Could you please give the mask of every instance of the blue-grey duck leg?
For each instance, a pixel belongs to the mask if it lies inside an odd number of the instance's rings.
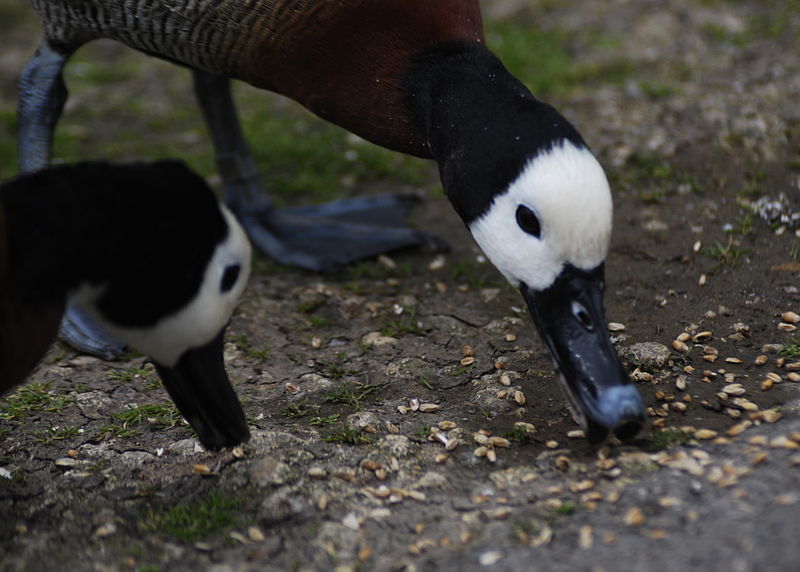
[[[61,115],[67,94],[62,74],[64,66],[75,49],[55,49],[45,40],[24,67],[19,82],[18,122],[19,126],[18,144],[18,159],[20,171],[24,173],[44,168],[50,163],[54,129]],[[125,355],[125,346],[96,325],[84,312],[74,307],[68,307],[60,327],[59,337],[77,350],[107,359],[111,359]]]
[[[53,49],[48,42],[44,41],[24,67],[19,80],[18,125],[18,159],[20,171],[24,173],[36,171],[49,165],[52,149],[53,133],[67,98],[67,91],[63,80],[62,71],[71,53]]]
[[[344,199],[322,205],[275,209],[265,192],[249,147],[241,130],[228,78],[197,70],[193,70],[195,90],[214,144],[217,166],[223,181],[225,203],[236,213],[254,244],[278,262],[317,271],[332,269],[356,260],[403,248],[420,245],[442,248],[444,243],[431,235],[405,226],[404,218],[411,200],[408,195],[390,195]]]

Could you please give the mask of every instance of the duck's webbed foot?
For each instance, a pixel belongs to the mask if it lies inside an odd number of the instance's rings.
[[[232,201],[232,206],[254,244],[276,261],[314,271],[332,270],[357,260],[408,247],[419,246],[441,249],[445,244],[433,235],[404,226],[404,217],[414,196],[405,195],[384,195],[378,196],[344,199],[319,205],[288,208],[270,208],[255,212]]]
[[[78,351],[108,360],[120,358],[126,354],[126,346],[114,338],[103,329],[82,310],[76,307],[69,307],[65,313],[59,329],[59,337],[65,342]]]

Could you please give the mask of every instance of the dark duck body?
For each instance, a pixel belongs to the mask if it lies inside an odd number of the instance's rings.
[[[56,167],[21,176],[0,185],[0,394],[25,380],[56,335],[65,306],[72,303],[90,313],[98,323],[152,358],[167,390],[206,447],[216,449],[246,441],[249,435],[241,407],[228,379],[222,357],[222,336],[233,307],[244,287],[249,271],[250,245],[232,214],[224,212],[204,180],[176,161],[151,164],[116,165],[92,163]]]
[[[399,199],[388,198],[357,199],[288,212],[272,208],[262,191],[253,160],[236,119],[227,78],[239,79],[297,100],[319,116],[379,145],[437,161],[446,195],[488,257],[521,292],[546,343],[577,418],[592,441],[600,441],[611,431],[624,438],[636,434],[644,423],[644,405],[609,342],[602,303],[603,267],[611,235],[611,194],[604,172],[575,128],[552,107],[536,99],[484,45],[479,3],[474,0],[253,0],[88,0],[78,3],[62,0],[33,0],[44,24],[45,40],[21,78],[21,166],[25,171],[42,167],[49,158],[52,132],[66,96],[60,72],[73,50],[91,39],[105,37],[192,68],[199,103],[211,132],[228,205],[236,212],[255,244],[280,261],[315,269],[426,240],[420,232],[398,227]]]

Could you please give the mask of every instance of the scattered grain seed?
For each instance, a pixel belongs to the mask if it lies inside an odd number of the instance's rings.
[[[344,481],[349,482],[354,482],[356,479],[356,472],[351,469],[336,469],[332,474],[336,477]]]
[[[690,374],[694,373],[695,369],[692,365],[686,365],[683,369],[684,373],[689,374]]]
[[[682,391],[685,390],[686,386],[687,377],[684,375],[679,375],[675,383],[676,388]]]
[[[795,383],[800,382],[800,373],[794,372],[789,372],[786,377],[788,381],[795,382]]]
[[[731,383],[723,388],[723,392],[729,395],[736,396],[740,396],[745,394],[746,390],[742,384],[736,383]]]
[[[737,397],[731,400],[732,404],[744,410],[749,412],[758,411],[759,407],[754,403],[745,398]]]
[[[492,515],[495,520],[505,520],[510,516],[512,512],[510,508],[506,507],[502,507],[497,509],[496,509]]]
[[[726,432],[728,436],[734,437],[739,435],[747,429],[752,426],[752,422],[749,420],[745,420],[729,428]]]
[[[725,357],[725,362],[735,364],[739,364],[743,363],[743,360],[737,357],[727,357],[726,359]]]
[[[779,383],[783,382],[779,374],[773,372],[769,372],[768,374],[767,372],[767,378],[771,380],[775,383]]]
[[[688,352],[688,346],[682,341],[675,339],[677,340],[673,340],[672,345],[673,349],[674,349],[679,352],[683,353]]]
[[[473,451],[473,455],[477,457],[484,457],[486,456],[488,451],[488,447],[482,445],[477,448]]]
[[[778,411],[774,409],[770,409],[759,412],[762,420],[767,423],[774,423],[782,418],[782,414]]]
[[[614,468],[616,465],[616,460],[609,458],[598,459],[596,465],[599,470],[607,471]]]
[[[635,381],[641,381],[648,382],[653,380],[653,375],[647,372],[643,372],[637,367],[630,375],[631,379]]]
[[[366,459],[362,461],[361,466],[362,469],[370,471],[374,471],[382,467],[381,463],[370,459]]]
[[[489,445],[496,447],[506,448],[510,447],[510,441],[502,437],[493,436],[489,438]]]
[[[589,525],[581,525],[579,533],[579,547],[584,550],[590,550],[593,546],[593,528]]]
[[[473,347],[469,345],[464,345],[462,349],[462,357],[474,357],[475,355],[475,351]]]
[[[438,411],[441,407],[437,404],[431,403],[424,403],[419,405],[419,409],[421,412],[425,412],[429,413]]]
[[[789,371],[800,371],[800,361],[796,361],[798,362],[793,362],[785,365],[785,369]]]
[[[788,437],[793,441],[800,443],[800,432],[791,432]]]
[[[609,331],[612,332],[618,332],[625,331],[626,327],[624,324],[616,322],[609,322],[607,326]]]
[[[686,404],[682,402],[675,402],[671,404],[671,408],[673,411],[681,413],[686,412],[687,408]]]
[[[206,476],[212,474],[211,469],[205,464],[195,464],[193,467],[195,474]]]
[[[73,459],[77,459],[79,454],[78,453],[77,451],[73,449],[69,449],[66,454],[69,457]]]
[[[491,448],[486,452],[486,457],[489,462],[494,463],[496,462],[497,458],[496,452],[495,449]]]
[[[800,448],[800,445],[786,436],[779,436],[769,441],[769,446],[772,448],[783,448],[792,450],[796,450]]]
[[[483,566],[493,566],[503,558],[503,555],[500,551],[494,550],[482,553],[479,557],[479,563]]]
[[[470,357],[465,357],[459,361],[461,366],[466,366],[473,365],[476,361],[475,357],[469,356]]]
[[[702,356],[703,360],[708,361],[706,362],[714,363],[717,359],[718,356],[713,354],[707,354]]]
[[[554,449],[558,448],[559,445],[557,441],[553,440],[548,440],[545,444],[546,447],[550,449]]]
[[[446,264],[446,260],[444,256],[440,254],[435,257],[428,265],[428,269],[431,271],[435,271],[444,268]]]
[[[754,361],[755,365],[760,366],[766,364],[768,360],[768,358],[765,354],[761,354],[756,357]]]
[[[561,471],[564,472],[569,468],[570,464],[570,459],[564,455],[559,455],[554,461],[554,467]]]
[[[512,390],[506,389],[502,389],[504,390],[499,390],[495,396],[499,399],[503,399],[507,398],[511,391]]]
[[[311,341],[311,347],[315,349],[318,349],[322,347],[323,343],[322,339],[320,337],[314,336]]]
[[[752,445],[761,446],[765,446],[768,442],[767,438],[763,435],[755,435],[747,439],[747,442]]]
[[[409,409],[414,412],[418,411],[420,407],[419,400],[415,398],[409,401]]]
[[[588,479],[584,479],[584,480],[573,483],[569,486],[572,492],[584,492],[594,488],[596,484],[594,480]]]
[[[397,406],[397,410],[400,414],[404,415],[408,413],[409,409],[409,408],[403,405],[399,405],[401,406]]]
[[[448,431],[453,429],[457,426],[454,422],[447,420],[443,420],[445,421],[441,421],[437,424],[438,428],[444,431]]]
[[[623,518],[623,521],[626,526],[640,526],[644,524],[645,520],[644,514],[640,508],[636,507],[631,507],[626,513]]]
[[[321,479],[327,477],[327,472],[325,468],[319,467],[310,467],[307,471],[308,476],[312,478]]]
[[[526,422],[514,422],[514,428],[519,430],[523,430],[527,433],[534,433],[537,431],[534,425],[530,423]]]
[[[577,430],[572,430],[567,432],[567,437],[573,439],[581,439],[585,438],[585,433],[584,431],[580,429],[575,429]]]
[[[788,311],[781,314],[781,320],[788,323],[795,324],[800,323],[800,315],[792,311]]]
[[[507,386],[505,387],[511,386],[511,381],[510,377],[506,374],[502,374],[499,378],[499,383],[504,386]]]
[[[652,428],[656,429],[660,429],[665,428],[668,422],[667,418],[663,417],[653,421],[651,424]]]
[[[526,400],[525,396],[523,392],[515,389],[514,394],[514,400],[517,404],[521,405],[525,405]]]
[[[691,338],[694,343],[706,342],[713,338],[713,333],[710,331],[703,331],[696,334]]]
[[[689,340],[691,335],[687,332],[681,332],[676,338],[677,341],[684,342]]]
[[[707,282],[708,278],[706,274],[701,274],[698,280],[698,285],[700,286],[704,286]]]
[[[292,383],[286,383],[285,385],[285,389],[291,394],[297,394],[300,390],[298,386],[296,384]]]
[[[704,440],[711,439],[717,436],[717,432],[712,430],[706,429],[701,429],[694,432],[694,438]]]
[[[516,335],[509,333],[505,335],[505,341],[508,342],[512,342],[516,341],[517,338]]]
[[[784,322],[780,322],[778,326],[778,330],[785,332],[793,332],[797,330],[797,326],[796,325]]]
[[[671,497],[667,496],[668,497],[661,497],[658,501],[659,505],[664,508],[669,508],[679,506],[683,503],[681,500],[675,497]]]
[[[704,355],[712,355],[717,356],[720,352],[715,348],[711,346],[704,346],[703,350],[702,351]]]
[[[442,453],[438,453],[434,458],[435,462],[438,464],[445,464],[449,457],[447,454]]]
[[[771,389],[774,385],[774,382],[770,379],[765,379],[765,380],[761,382],[760,387],[762,391],[766,391]]]
[[[702,247],[702,241],[698,240],[694,242],[692,249],[694,253],[699,253]]]
[[[776,359],[776,366],[779,368],[783,367],[783,366],[785,362],[785,358],[784,357],[780,357]]]

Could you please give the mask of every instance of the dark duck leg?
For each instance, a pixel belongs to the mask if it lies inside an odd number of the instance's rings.
[[[204,115],[215,148],[217,168],[223,180],[225,202],[238,217],[253,242],[265,253],[278,262],[315,271],[329,270],[360,259],[403,248],[424,245],[440,248],[445,244],[431,235],[405,226],[404,217],[414,197],[406,195],[389,195],[343,199],[320,205],[276,209],[265,193],[250,149],[243,135],[230,91],[230,78],[193,69],[195,92]]]
[[[68,94],[63,79],[63,69],[74,49],[55,49],[45,40],[24,68],[19,82],[20,90],[18,113],[19,129],[19,141],[18,160],[21,173],[33,172],[47,167],[50,161],[54,129],[61,115]],[[126,346],[108,334],[83,311],[75,307],[69,307],[64,315],[59,331],[59,336],[77,350],[107,359],[122,357]]]

